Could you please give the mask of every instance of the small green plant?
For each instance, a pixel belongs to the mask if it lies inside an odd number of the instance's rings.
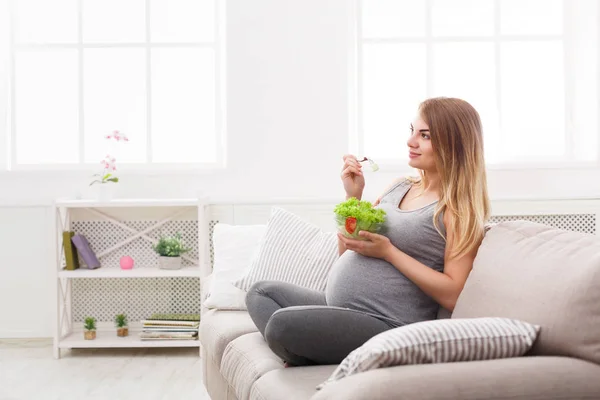
[[[122,328],[127,326],[127,316],[124,314],[117,314],[115,317],[115,323],[118,328]]]
[[[190,248],[185,247],[183,240],[179,232],[172,236],[163,236],[161,235],[157,244],[152,246],[153,250],[157,252],[160,256],[169,257],[177,257],[186,252],[190,251]]]
[[[95,331],[96,329],[96,319],[93,317],[86,317],[85,320],[84,326],[85,330],[90,331]]]

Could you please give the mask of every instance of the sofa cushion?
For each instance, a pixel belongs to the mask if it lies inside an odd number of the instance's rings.
[[[218,223],[214,227],[213,236],[214,260],[212,278],[207,297],[203,305],[210,309],[231,310],[246,310],[245,296],[246,292],[234,286],[231,282],[244,275],[259,247],[260,242],[266,230],[266,225],[233,225]]]
[[[566,231],[526,221],[499,223],[488,231],[479,249],[471,272],[453,311],[452,318],[500,317],[517,319],[541,326],[540,334],[529,354],[571,356],[600,363],[600,238],[593,235]]]
[[[466,319],[448,319],[423,321],[388,330],[375,336],[349,354],[340,364],[328,379],[317,387],[318,389],[338,380],[373,369],[398,365],[454,362],[505,358],[522,356],[530,349],[538,334],[539,327],[521,321],[503,318],[468,318]]]
[[[210,274],[210,275],[204,277],[200,280],[200,284],[201,306],[201,316],[202,316],[207,312],[209,311],[208,307],[205,306],[204,303],[209,293],[209,289],[212,283],[213,275],[214,274]]]
[[[479,361],[398,366],[373,370],[348,377],[328,385],[314,395],[310,400],[410,400],[414,399],[425,400],[498,400],[503,399],[554,400],[597,399],[600,392],[600,366],[589,362],[572,358],[535,356]]]
[[[202,316],[199,329],[199,335],[202,345],[205,350],[205,355],[209,356],[215,361],[217,365],[221,364],[222,357],[226,347],[231,341],[245,334],[258,331],[257,327],[251,319],[247,311],[210,310]]]
[[[277,369],[267,373],[257,380],[255,384],[252,386],[250,398],[254,400],[278,400],[282,399],[291,400],[303,400],[308,399],[317,392],[315,387],[333,373],[337,365],[323,365],[321,366],[312,366]]]
[[[252,386],[260,377],[273,370],[284,368],[283,361],[271,351],[260,332],[256,332],[241,336],[229,343],[224,352],[220,368],[221,373],[230,386],[235,389],[236,395],[239,400],[245,400],[249,399]]]
[[[337,235],[332,232],[324,232],[318,227],[289,211],[278,207],[272,207],[271,213],[264,236],[261,241],[257,252],[244,276],[233,282],[234,286],[246,291],[256,282],[264,280],[275,280],[294,284],[314,290],[324,291],[327,284],[327,280],[330,269],[339,257]]]

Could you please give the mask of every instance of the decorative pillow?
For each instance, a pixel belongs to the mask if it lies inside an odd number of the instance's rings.
[[[496,359],[521,356],[531,348],[537,337],[540,327],[522,321],[504,318],[473,318],[471,319],[449,319],[425,321],[411,324],[389,330],[375,336],[360,347],[349,354],[341,363],[327,381],[319,385],[316,389],[321,389],[327,384],[357,373],[379,368],[398,365],[453,362]]]
[[[232,283],[237,287],[246,291],[256,282],[264,280],[276,280],[294,284],[315,290],[324,291],[326,286],[328,274],[333,264],[338,258],[337,237],[336,233],[330,232],[322,232],[320,228],[304,220],[300,217],[279,207],[273,207],[271,213],[264,238],[247,274],[242,278]]]
[[[527,321],[541,326],[541,332],[529,354],[536,355],[573,357],[600,364],[600,236],[569,231],[527,221],[512,221],[497,224],[486,235],[479,249],[469,276],[453,310],[452,318],[502,317]]]
[[[213,238],[214,260],[212,278],[210,284],[207,298],[204,302],[204,307],[226,310],[246,310],[245,297],[246,293],[233,285],[231,281],[240,278],[248,269],[254,256],[259,248],[259,244],[266,231],[266,225],[231,225],[219,223],[214,227]]]

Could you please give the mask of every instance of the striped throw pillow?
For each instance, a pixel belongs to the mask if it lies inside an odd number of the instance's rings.
[[[433,320],[414,323],[386,331],[375,336],[347,356],[328,379],[316,388],[320,389],[330,383],[358,373],[379,368],[400,365],[412,364],[441,363],[497,359],[522,356],[531,348],[539,333],[540,326],[508,318],[483,317],[477,318]]]
[[[337,236],[335,232],[324,232],[318,227],[304,220],[297,215],[279,207],[273,207],[271,213],[264,236],[245,276],[231,283],[235,286],[246,291],[256,282],[264,280],[272,280],[281,281],[324,292],[326,286],[328,274],[334,262],[338,259]]]

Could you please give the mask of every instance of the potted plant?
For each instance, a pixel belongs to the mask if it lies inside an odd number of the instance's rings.
[[[84,339],[87,340],[92,340],[96,339],[96,319],[92,317],[86,317],[84,321]]]
[[[117,336],[120,337],[124,337],[128,336],[128,329],[127,318],[125,314],[117,314],[115,317],[115,322],[117,329]]]
[[[113,198],[119,179],[115,174],[116,170],[116,157],[111,154],[116,154],[116,149],[113,148],[100,163],[103,167],[103,172],[92,175],[94,178],[90,184],[90,186],[96,185],[98,199],[101,201],[108,201]],[[116,130],[111,134],[104,137],[111,142],[109,143],[127,142],[130,140],[123,134]]]
[[[180,233],[177,233],[172,236],[161,236],[156,244],[152,246],[153,250],[157,252],[159,256],[159,268],[164,269],[181,269],[181,255],[191,249],[185,247],[183,240]]]

